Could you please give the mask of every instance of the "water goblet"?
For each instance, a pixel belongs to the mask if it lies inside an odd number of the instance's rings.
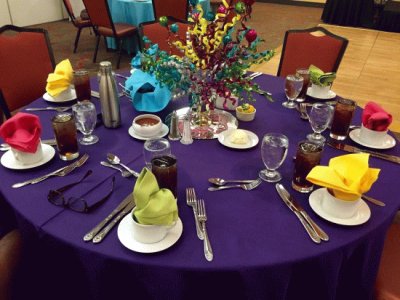
[[[99,138],[95,135],[92,134],[93,131],[96,125],[97,119],[97,113],[94,104],[89,101],[85,100],[78,103],[72,106],[72,110],[74,115],[75,121],[77,128],[83,135],[79,140],[80,144],[85,145],[90,145],[98,142]]]
[[[286,79],[285,80],[285,93],[288,100],[281,104],[287,108],[288,108],[292,109],[296,107],[295,99],[297,98],[301,91],[303,87],[304,78],[300,76],[296,75],[287,75]]]
[[[329,105],[325,103],[314,103],[309,114],[308,113],[310,123],[313,131],[313,133],[307,135],[307,139],[314,142],[319,143],[324,143],[326,139],[321,134],[328,126],[332,117],[333,113],[333,108]]]
[[[266,133],[263,138],[261,148],[261,154],[263,162],[266,168],[260,171],[258,176],[263,180],[269,182],[277,182],[282,178],[279,172],[276,171],[281,165],[285,159],[287,154],[289,142],[288,138],[285,135],[277,133]]]

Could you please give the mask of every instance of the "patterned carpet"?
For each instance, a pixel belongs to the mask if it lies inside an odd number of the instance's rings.
[[[306,28],[314,26],[321,22],[320,17],[322,13],[322,8],[318,8],[298,6],[264,3],[255,3],[253,9],[253,15],[247,24],[252,28],[256,29],[258,33],[266,42],[262,45],[263,49],[274,49],[282,44],[285,31],[289,29],[300,28]],[[47,29],[49,34],[55,57],[57,63],[64,59],[69,58],[72,64],[74,69],[81,68],[89,69],[93,75],[98,71],[98,63],[105,60],[111,61],[116,66],[117,52],[107,52],[104,42],[100,42],[99,52],[97,58],[97,64],[93,63],[92,60],[95,47],[95,35],[88,29],[83,29],[76,54],[73,53],[73,48],[75,37],[77,30],[67,19],[62,21],[52,22],[33,26]],[[133,55],[123,53],[121,61],[121,70],[129,69],[129,63]]]

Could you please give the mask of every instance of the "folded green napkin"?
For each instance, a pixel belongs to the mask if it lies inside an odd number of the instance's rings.
[[[310,65],[309,69],[310,75],[310,79],[313,84],[320,86],[327,86],[331,85],[336,77],[336,73],[334,72],[329,72],[325,73],[320,69],[314,65]]]
[[[177,203],[172,192],[168,189],[160,189],[153,173],[148,168],[143,168],[138,178],[134,187],[133,193],[136,205],[136,208],[133,214],[134,219],[140,224],[153,225],[170,225],[178,219],[178,212]]]

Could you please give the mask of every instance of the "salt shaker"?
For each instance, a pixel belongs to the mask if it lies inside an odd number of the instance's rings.
[[[191,136],[190,119],[190,114],[186,114],[184,118],[183,132],[182,137],[180,141],[182,144],[186,144],[187,145],[193,143],[192,134]]]
[[[170,132],[168,136],[169,140],[176,141],[174,140],[179,140],[181,137],[178,128],[178,117],[176,111],[174,110],[171,116],[170,125]]]
[[[101,107],[102,117],[103,123],[105,127],[110,128],[118,128],[121,124],[121,120],[120,111],[119,100],[116,82],[114,77],[112,73],[112,66],[110,61],[104,61],[100,63],[100,69],[98,78],[99,82],[99,90]]]

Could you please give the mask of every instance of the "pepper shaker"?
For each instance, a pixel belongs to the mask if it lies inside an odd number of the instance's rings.
[[[178,127],[178,117],[176,111],[174,110],[171,116],[170,125],[170,132],[168,136],[169,140],[176,141],[174,140],[179,140],[181,137]]]

